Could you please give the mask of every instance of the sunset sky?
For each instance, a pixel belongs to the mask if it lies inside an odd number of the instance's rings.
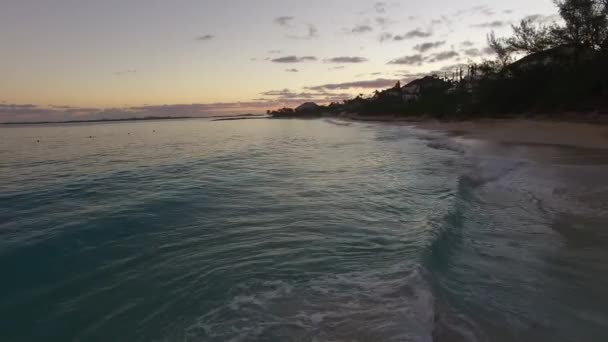
[[[259,112],[305,101],[327,102],[389,86],[398,80],[407,81],[427,72],[453,70],[455,64],[491,58],[486,48],[486,34],[494,29],[500,36],[510,33],[509,25],[527,16],[546,22],[554,20],[556,10],[551,0],[464,0],[391,1],[381,2],[362,0],[165,0],[0,0],[0,122],[124,117],[154,115],[185,115],[200,116],[233,113]]]

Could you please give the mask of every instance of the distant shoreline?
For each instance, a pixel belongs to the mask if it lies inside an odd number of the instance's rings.
[[[169,120],[191,119],[199,117],[182,116],[180,117],[153,117],[135,118],[113,119],[104,119],[82,120],[53,121],[20,122],[6,122],[0,123],[0,125],[30,125],[53,124],[80,123],[88,123],[111,122],[139,121]]]
[[[54,124],[86,123],[120,122],[141,121],[151,121],[170,120],[193,119],[203,119],[226,118],[251,118],[260,116],[264,116],[264,114],[244,114],[242,115],[220,115],[205,117],[184,116],[174,117],[167,116],[161,117],[126,118],[116,119],[103,119],[81,120],[52,121],[19,122],[1,122],[0,125],[31,125]]]

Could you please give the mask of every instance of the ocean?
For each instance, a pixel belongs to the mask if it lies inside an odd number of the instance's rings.
[[[217,122],[196,118],[186,120],[0,127],[0,341],[608,341],[608,151],[548,145],[499,144],[399,125],[368,123],[338,123],[328,120],[250,120]]]

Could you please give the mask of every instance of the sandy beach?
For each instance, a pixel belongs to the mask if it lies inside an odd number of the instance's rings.
[[[442,131],[469,138],[487,140],[499,143],[512,143],[565,146],[598,149],[608,149],[608,124],[562,122],[558,121],[513,119],[484,119],[482,120],[455,122],[426,121],[414,123],[414,127],[436,131]]]
[[[564,146],[595,149],[608,149],[608,120],[596,118],[587,121],[579,120],[555,120],[543,118],[533,119],[520,119],[516,118],[498,119],[480,119],[461,121],[444,121],[421,118],[398,118],[394,116],[384,116],[364,117],[356,115],[349,115],[346,120],[384,123],[405,125],[417,128],[445,133],[466,138],[477,139],[499,143],[508,143]]]

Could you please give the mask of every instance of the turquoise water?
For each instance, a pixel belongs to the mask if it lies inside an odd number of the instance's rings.
[[[14,127],[0,129],[0,341],[607,341],[608,329],[608,152],[539,145],[491,144],[401,126],[357,123],[342,126],[323,120],[258,120],[213,122],[204,120]]]

